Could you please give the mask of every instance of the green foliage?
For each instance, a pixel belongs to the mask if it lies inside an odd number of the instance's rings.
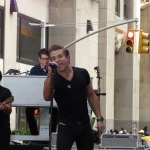
[[[12,131],[11,130],[11,135],[23,135],[24,133],[22,129],[16,129]]]
[[[25,135],[31,135],[30,130],[28,128],[24,134]]]
[[[28,128],[25,133],[22,129],[16,129],[11,131],[11,135],[31,135],[30,130]]]
[[[22,129],[16,129],[11,131],[11,135],[31,135],[30,130],[28,128],[25,133]],[[23,141],[23,143],[28,143],[30,141]]]

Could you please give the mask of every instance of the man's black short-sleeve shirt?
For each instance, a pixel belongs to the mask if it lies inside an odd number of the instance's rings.
[[[60,119],[62,117],[68,119],[74,119],[81,120],[85,118],[89,118],[88,114],[87,103],[87,91],[86,86],[89,85],[90,81],[90,77],[89,74],[86,69],[74,67],[72,67],[73,71],[73,77],[71,81],[69,81],[67,80],[57,73],[57,70],[55,73],[55,89],[54,98],[59,108],[58,118],[59,117]]]

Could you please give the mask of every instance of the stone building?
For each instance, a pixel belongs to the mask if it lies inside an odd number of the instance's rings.
[[[139,95],[140,106],[139,109],[139,113],[140,127],[143,128],[144,126],[148,126],[150,129],[150,117],[149,108],[150,104],[149,102],[150,96],[149,92],[150,82],[149,75],[150,71],[150,67],[149,60],[150,56],[142,54],[141,56],[140,54],[140,78]],[[150,5],[149,1],[145,1],[141,6],[141,11],[140,15],[141,19],[141,29],[146,33],[150,33],[150,29],[149,25],[150,21],[149,22],[150,12]]]
[[[62,0],[15,0],[18,8],[18,12],[11,12],[11,4],[12,0],[0,0],[0,69],[4,73],[10,69],[19,69],[21,73],[29,70],[34,64],[38,63],[37,54],[41,47],[41,31],[40,27],[30,26],[29,23],[36,23],[40,24],[41,20],[45,20],[48,24],[54,24],[55,26],[46,29],[46,40],[45,44],[47,48],[53,44],[59,44],[65,46],[72,42],[97,30],[129,19],[138,18],[140,21],[140,10],[141,0]],[[100,96],[101,108],[102,113],[105,119],[106,129],[112,129],[114,128],[118,130],[122,127],[126,128],[129,132],[131,129],[132,121],[142,122],[148,122],[148,118],[144,121],[141,114],[139,118],[139,113],[144,115],[148,110],[148,105],[146,111],[142,109],[143,104],[141,104],[139,109],[139,71],[140,57],[138,53],[138,41],[135,37],[135,45],[133,54],[126,53],[126,44],[125,40],[127,29],[134,29],[137,23],[133,22],[108,29],[88,37],[68,47],[71,55],[71,62],[72,66],[82,67],[87,69],[93,79],[92,82],[95,90],[99,89],[97,75],[94,69],[95,66],[99,66],[101,79],[100,80],[100,93],[106,93],[106,96]],[[15,117],[16,119],[15,107],[11,117],[11,125],[12,129],[19,127],[20,123],[16,124]],[[87,31],[87,22],[89,19],[92,23],[94,31]],[[147,60],[146,64],[148,64],[148,55],[143,54],[143,64]],[[141,10],[143,14],[149,8],[149,6]],[[145,99],[145,104],[148,103],[148,96]],[[148,77],[148,70],[146,75]],[[142,98],[140,94],[140,99]]]

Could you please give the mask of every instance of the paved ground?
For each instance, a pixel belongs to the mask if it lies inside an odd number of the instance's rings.
[[[117,148],[119,149],[111,149],[114,150],[150,150],[150,149],[123,149]],[[102,149],[102,147],[101,149],[99,145],[95,145],[94,148],[94,150],[98,150]],[[49,148],[47,147],[45,148],[43,149],[45,150],[49,150]],[[78,150],[76,148],[72,148],[71,150]],[[56,150],[56,148],[52,148],[51,150]],[[108,150],[109,149],[110,150],[110,148],[105,149],[107,148],[103,149],[104,150]]]
[[[10,150],[36,150],[34,149],[39,150],[49,150],[49,149],[48,145],[43,146],[45,145],[41,146],[43,145],[29,145],[25,144],[17,145],[11,144],[11,146]],[[150,150],[150,148],[140,149],[123,149],[117,148],[119,149],[111,149],[114,150]],[[94,150],[100,150],[101,149],[99,145],[95,145],[94,148]],[[56,148],[51,148],[51,150],[56,150]],[[72,150],[78,150],[76,148],[72,148]],[[110,150],[110,148],[105,149],[107,148],[103,149],[104,150]]]

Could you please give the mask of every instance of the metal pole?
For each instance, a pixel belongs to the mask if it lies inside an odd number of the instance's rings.
[[[45,43],[46,39],[45,41],[46,38],[45,33],[45,28],[48,27],[56,26],[53,24],[46,24],[46,21],[44,20],[42,20],[40,24],[34,23],[29,23],[29,25],[34,26],[40,26],[41,28],[41,48],[45,48],[45,47],[46,41]]]
[[[99,32],[112,28],[117,26],[125,24],[134,22],[138,22],[138,18],[136,18],[134,19],[120,23],[119,23],[106,27],[103,28],[93,32],[92,33],[82,37],[83,38],[80,38],[72,42],[65,46],[63,47],[66,48],[80,41],[80,40],[84,40],[83,39],[88,37]]]
[[[41,48],[45,48],[45,38],[46,40],[45,33],[46,23],[43,19],[41,22]]]

